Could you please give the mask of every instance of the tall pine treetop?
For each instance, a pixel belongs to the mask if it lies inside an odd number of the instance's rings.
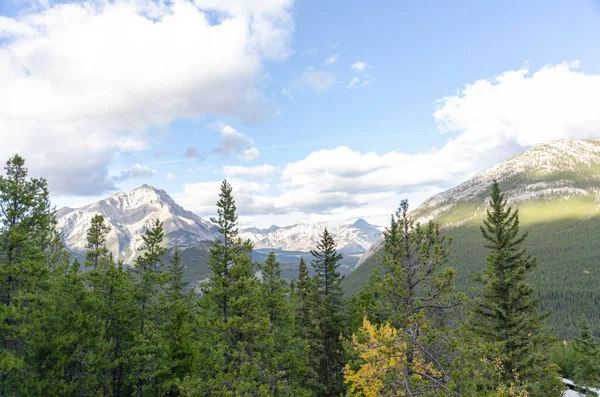
[[[237,220],[235,200],[232,195],[232,187],[225,178],[221,185],[217,207],[218,218],[211,218],[211,222],[216,223],[219,228],[219,233],[222,235],[225,242],[231,241],[236,238],[238,233],[237,224]]]
[[[536,265],[536,261],[528,254],[524,244],[527,234],[520,234],[518,211],[509,207],[495,180],[491,188],[491,200],[489,209],[481,231],[486,242],[484,246],[490,250],[487,260],[487,267],[481,280],[485,284],[482,293],[476,300],[472,311],[470,324],[474,332],[486,342],[495,343],[501,345],[502,355],[498,358],[502,361],[504,382],[511,382],[517,377],[526,384],[530,396],[547,396],[560,395],[555,366],[551,365],[547,350],[552,340],[545,326],[545,320],[549,314],[539,310],[541,298],[534,296],[534,287],[525,281],[526,273]]]

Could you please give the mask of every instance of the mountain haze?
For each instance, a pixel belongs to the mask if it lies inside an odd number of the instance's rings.
[[[538,258],[538,265],[529,278],[545,296],[544,306],[553,311],[550,321],[561,335],[571,336],[575,331],[578,317],[583,313],[594,321],[597,330],[600,323],[600,289],[600,241],[598,237],[600,230],[600,140],[561,140],[535,146],[531,149],[478,174],[469,180],[451,189],[433,196],[412,212],[413,218],[421,223],[433,219],[442,225],[444,233],[453,237],[454,266],[457,270],[458,287],[467,290],[472,286],[471,276],[486,267],[485,258],[487,254],[479,229],[486,211],[490,186],[493,180],[497,180],[509,203],[519,209],[522,230],[530,232],[527,241],[530,253]],[[357,292],[368,280],[369,275],[377,264],[376,253],[381,249],[382,241],[378,240],[363,256],[345,282],[348,293]]]

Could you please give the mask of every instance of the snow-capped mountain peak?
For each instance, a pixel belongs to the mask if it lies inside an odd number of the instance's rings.
[[[166,246],[185,246],[201,240],[213,240],[217,237],[215,226],[191,212],[184,209],[180,206],[163,190],[147,185],[143,185],[135,189],[127,192],[120,192],[98,202],[90,204],[80,208],[64,208],[57,211],[58,227],[63,234],[65,244],[72,252],[79,253],[85,252],[87,243],[86,236],[92,217],[100,213],[111,227],[108,239],[108,246],[116,257],[130,264],[134,259],[142,243],[142,236],[147,228],[157,219],[163,222]]]
[[[250,240],[256,249],[279,249],[289,251],[298,251],[307,252],[315,248],[322,235],[325,228],[333,235],[336,242],[336,249],[340,252],[348,254],[365,252],[370,246],[375,241],[381,236],[381,230],[361,219],[353,224],[348,224],[339,222],[301,223],[285,227],[279,227],[273,226],[268,229],[249,228],[240,231],[240,237]]]

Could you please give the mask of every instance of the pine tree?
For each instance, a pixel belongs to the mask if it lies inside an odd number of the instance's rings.
[[[27,356],[30,352],[27,345],[27,333],[33,329],[28,323],[33,321],[33,312],[45,313],[47,301],[42,293],[48,288],[49,248],[53,241],[55,220],[54,213],[50,206],[48,190],[44,179],[27,178],[27,171],[24,159],[16,155],[7,161],[4,176],[0,176],[0,369],[0,396],[26,394],[28,375]]]
[[[97,359],[102,370],[98,376],[102,387],[102,394],[117,397],[133,394],[135,380],[131,379],[132,367],[134,360],[131,354],[137,329],[135,326],[137,303],[134,299],[135,286],[132,272],[124,268],[122,263],[115,264],[112,255],[106,247],[106,240],[110,227],[106,225],[101,215],[96,215],[92,220],[92,224],[88,232],[88,246],[89,250],[86,254],[87,267],[93,267],[83,275],[93,296],[101,305],[95,313],[101,320],[104,332],[103,339],[107,345]]]
[[[222,183],[218,203],[218,218],[210,220],[217,224],[221,236],[214,243],[210,250],[209,265],[213,273],[207,282],[202,285],[202,297],[200,301],[199,328],[198,361],[195,366],[194,375],[187,378],[183,384],[184,394],[199,395],[244,395],[248,394],[267,395],[270,389],[267,362],[264,358],[265,342],[269,336],[270,325],[269,318],[263,307],[260,282],[255,274],[255,269],[251,258],[252,246],[249,241],[243,241],[238,237],[236,209],[231,187],[226,180]]]
[[[95,270],[98,265],[100,259],[105,258],[109,255],[109,251],[107,247],[107,236],[111,229],[111,227],[104,222],[104,218],[102,215],[98,214],[91,219],[91,224],[87,232],[87,246],[88,250],[86,253],[86,267],[91,267]]]
[[[162,223],[157,219],[152,226],[147,229],[143,237],[143,244],[140,249],[142,253],[136,260],[135,272],[138,276],[136,288],[137,316],[136,321],[138,329],[138,333],[135,340],[134,361],[136,368],[133,374],[136,384],[135,396],[155,395],[160,385],[158,381],[164,374],[168,370],[166,366],[165,347],[160,343],[158,327],[162,320],[158,302],[159,294],[163,289],[167,280],[164,272],[162,259],[167,250],[162,245],[164,234]]]
[[[193,353],[194,313],[192,306],[192,294],[184,292],[187,284],[183,279],[184,267],[181,260],[177,246],[170,261],[168,272],[168,284],[162,298],[161,310],[164,314],[164,323],[161,327],[161,339],[167,348],[167,356],[166,361],[169,368],[165,375],[165,379],[161,379],[162,394],[169,396],[180,396],[179,384],[185,377],[191,374],[192,365],[195,358]]]
[[[490,253],[487,258],[488,266],[482,277],[484,287],[481,295],[475,302],[470,321],[474,332],[488,342],[497,342],[502,344],[502,354],[500,359],[504,368],[502,372],[506,382],[518,377],[527,385],[531,396],[545,396],[560,395],[555,366],[551,364],[547,350],[551,339],[545,327],[545,320],[549,315],[539,310],[540,298],[534,297],[534,288],[525,281],[526,273],[536,267],[536,261],[523,247],[527,234],[519,234],[519,221],[518,210],[514,210],[506,205],[506,200],[500,191],[498,183],[494,182],[491,189],[491,201],[484,224],[481,230]]]
[[[380,367],[378,379],[368,381],[375,385],[381,383],[381,395],[405,395],[410,396],[427,395],[450,389],[450,371],[453,353],[449,342],[453,323],[453,310],[464,300],[454,292],[454,269],[448,266],[450,240],[441,234],[437,225],[430,221],[425,227],[414,223],[408,214],[408,202],[404,199],[384,234],[384,248],[380,260],[381,264],[360,296],[357,304],[364,314],[363,324],[358,334],[354,336],[354,349],[365,355],[369,350],[360,341],[365,332],[367,339],[374,339],[378,331],[386,333],[387,347],[398,354],[391,368]],[[350,382],[363,382],[363,365],[372,366],[371,362],[360,357],[348,367],[357,377],[349,377]],[[379,330],[372,325],[369,319],[380,326]],[[366,345],[371,346],[376,340]]]
[[[319,323],[317,316],[318,300],[318,292],[315,281],[310,275],[306,262],[301,258],[299,264],[299,272],[292,295],[292,301],[295,319],[296,333],[304,342],[309,347],[309,370],[302,382],[303,387],[316,393],[321,392],[321,387],[316,370],[319,366],[320,354],[314,354],[321,351],[321,346]]]
[[[303,388],[310,376],[308,364],[309,360],[308,343],[297,335],[294,320],[294,311],[290,297],[290,289],[285,280],[281,279],[281,269],[280,264],[276,259],[275,254],[271,252],[264,263],[259,266],[262,274],[261,290],[263,298],[263,306],[269,319],[270,326],[268,337],[265,341],[266,348],[265,357],[267,372],[267,382],[270,388],[270,395],[277,396],[287,395],[292,396],[309,395],[308,390]]]
[[[100,314],[102,304],[87,287],[84,276],[79,272],[80,265],[77,259],[72,264],[67,262],[57,269],[60,273],[55,276],[47,293],[50,309],[48,314],[37,317],[35,331],[28,337],[34,352],[31,358],[32,364],[36,368],[39,395],[100,395],[102,388],[103,357],[110,346],[104,338],[104,323]],[[31,377],[27,382],[32,382]]]
[[[341,283],[343,278],[338,270],[343,255],[337,253],[333,236],[325,229],[316,249],[311,251],[313,258],[312,265],[315,270],[315,281],[318,293],[316,313],[319,320],[319,333],[320,351],[313,352],[320,360],[316,369],[324,396],[337,396],[345,390],[344,386],[343,371],[346,360],[342,339],[346,331],[346,322],[342,288]]]
[[[573,346],[576,354],[575,373],[575,382],[586,389],[590,387],[596,387],[600,385],[600,347],[586,318],[582,316],[580,323],[580,335],[574,339]]]

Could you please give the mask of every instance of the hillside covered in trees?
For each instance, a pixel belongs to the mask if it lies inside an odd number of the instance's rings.
[[[384,235],[381,263],[363,289],[349,300],[344,299],[340,261],[333,236],[325,229],[309,263],[302,258],[297,276],[291,283],[281,277],[281,267],[273,253],[261,262],[251,260],[252,245],[238,237],[234,188],[224,180],[216,206],[219,238],[211,244],[208,259],[210,273],[197,292],[187,290],[181,255],[176,247],[167,262],[163,224],[157,219],[144,231],[142,253],[131,268],[113,258],[106,246],[110,228],[100,214],[94,217],[87,233],[86,261],[72,260],[60,241],[45,179],[28,179],[24,160],[16,155],[8,161],[0,187],[0,396],[447,396],[561,396],[563,388],[559,373],[591,387],[600,383],[600,352],[589,323],[582,320],[579,337],[559,345],[545,321],[548,315],[529,279],[538,264],[528,251],[528,236],[519,230],[519,213],[509,206],[496,181],[490,185],[491,200],[482,224],[482,260],[487,264],[478,281],[479,289],[473,300],[455,288],[460,273],[449,262],[458,245],[433,222],[416,224],[408,211],[408,202],[402,201]]]
[[[473,277],[485,269],[487,252],[480,229],[488,205],[490,184],[496,179],[510,204],[519,210],[521,230],[528,233],[527,245],[532,255],[538,259],[538,266],[528,274],[528,279],[543,298],[542,307],[550,312],[549,324],[561,338],[571,338],[578,334],[580,315],[584,314],[596,332],[600,332],[600,272],[598,267],[600,252],[597,235],[600,228],[600,210],[598,194],[600,190],[600,141],[563,140],[538,145],[477,175],[454,188],[433,196],[412,212],[412,216],[423,223],[432,220],[439,223],[444,233],[454,240],[451,258],[452,265],[457,269],[456,284],[459,290],[467,293],[477,286]],[[376,244],[372,251],[346,279],[344,286],[349,296],[359,291],[367,282],[372,271],[379,263]]]

